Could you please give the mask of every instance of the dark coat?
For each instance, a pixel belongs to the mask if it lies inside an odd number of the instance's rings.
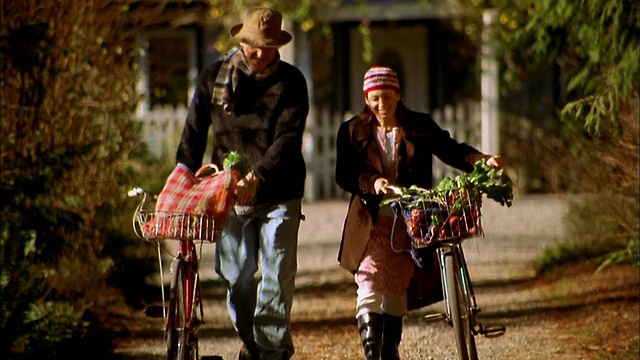
[[[240,72],[234,95],[235,105],[232,115],[227,113],[221,107],[212,105],[212,91],[222,62],[215,63],[204,70],[199,79],[182,134],[176,157],[177,162],[184,163],[194,172],[201,167],[209,135],[210,126],[213,126],[213,149],[211,162],[220,167],[225,156],[233,150],[249,157],[253,169],[261,178],[254,201],[255,205],[278,203],[293,199],[301,199],[304,194],[304,185],[306,177],[306,168],[302,152],[302,139],[309,107],[307,84],[303,75],[298,69],[281,60],[276,71],[263,80],[259,81]]]
[[[383,175],[382,157],[374,134],[376,122],[373,116],[365,118],[356,116],[341,124],[337,137],[336,182],[345,190],[352,194],[346,218],[344,224],[338,260],[341,266],[352,272],[356,271],[369,238],[372,227],[376,220],[382,195],[375,195],[374,181]],[[438,126],[430,115],[404,109],[398,119],[399,126],[404,130],[399,149],[398,176],[396,185],[406,187],[414,185],[429,189],[432,185],[432,155],[436,156],[445,163],[461,170],[470,171],[474,168],[467,158],[470,154],[479,153],[477,149],[452,139],[449,133]]]

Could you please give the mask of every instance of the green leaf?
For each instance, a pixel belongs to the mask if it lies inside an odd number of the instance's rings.
[[[35,243],[36,245],[36,233],[34,230],[30,230],[29,232],[28,230],[28,238],[24,239],[26,240],[24,246],[24,254],[25,258],[31,254],[35,252],[36,248]]]
[[[381,202],[380,206],[385,206],[400,200],[410,200],[414,202],[429,201],[451,195],[455,192],[464,189],[481,194],[486,194],[488,198],[495,201],[504,206],[512,207],[513,197],[512,186],[503,182],[503,170],[499,170],[489,166],[484,160],[480,160],[474,164],[472,173],[464,173],[456,176],[455,178],[445,177],[438,185],[431,189],[425,189],[412,185],[407,188],[398,188],[400,193],[397,197],[385,199]],[[453,203],[454,208],[461,207],[461,204]]]
[[[251,167],[250,162],[247,156],[238,152],[232,151],[224,158],[223,163],[223,169],[225,170],[234,169],[238,169],[240,173],[240,177],[244,177],[249,171]]]

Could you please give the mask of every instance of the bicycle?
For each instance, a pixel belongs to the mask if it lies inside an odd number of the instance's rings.
[[[212,216],[170,212],[156,212],[154,208],[154,195],[141,188],[132,188],[127,195],[131,197],[142,196],[142,200],[136,208],[133,217],[133,229],[138,238],[157,245],[161,282],[162,306],[148,306],[144,313],[149,317],[162,317],[164,321],[164,335],[166,342],[167,359],[172,360],[223,360],[220,356],[200,357],[196,333],[199,327],[204,324],[204,314],[199,272],[199,255],[202,251],[202,244],[215,242],[221,231],[223,220]],[[171,262],[171,279],[168,303],[165,297],[161,240],[178,240],[178,250]],[[196,243],[200,243],[200,252],[196,247]]]
[[[490,338],[504,335],[506,328],[503,324],[483,325],[477,318],[480,308],[477,303],[462,245],[464,240],[479,235],[484,236],[481,220],[482,193],[467,189],[463,189],[452,193],[437,194],[431,199],[414,198],[402,199],[392,202],[392,208],[404,218],[411,241],[413,251],[435,246],[440,265],[444,306],[444,313],[428,314],[424,320],[431,321],[443,320],[453,327],[457,352],[459,360],[479,360],[474,336],[481,335]]]

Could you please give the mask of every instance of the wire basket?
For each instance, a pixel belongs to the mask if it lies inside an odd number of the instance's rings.
[[[169,239],[176,240],[201,240],[209,242],[216,242],[219,238],[225,223],[226,218],[209,215],[181,213],[173,212],[161,212],[141,210],[137,212],[134,218],[134,230],[139,238],[149,241],[157,241]]]
[[[438,194],[433,198],[426,200],[421,198],[401,199],[394,203],[399,208],[406,225],[407,231],[411,239],[413,248],[423,248],[431,245],[439,241],[444,241],[456,238],[467,238],[477,236],[484,236],[481,221],[482,193],[467,189],[461,189],[448,194]]]

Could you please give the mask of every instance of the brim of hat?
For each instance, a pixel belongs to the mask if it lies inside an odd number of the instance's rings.
[[[363,89],[363,91],[365,95],[372,91],[377,90],[394,90],[398,93],[400,93],[400,89],[399,86],[389,85],[390,84],[386,84],[382,85],[378,85],[372,86],[366,89]]]
[[[279,39],[270,39],[270,41],[261,41],[254,39],[252,39],[238,35],[244,24],[240,23],[230,28],[229,34],[238,41],[252,46],[261,47],[277,47],[282,46],[288,43],[292,40],[292,35],[288,32],[284,30],[281,30]]]

